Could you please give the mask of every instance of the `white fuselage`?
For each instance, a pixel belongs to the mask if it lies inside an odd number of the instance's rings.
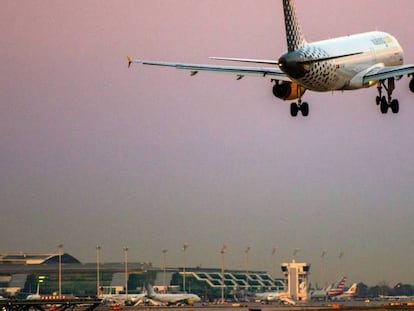
[[[171,304],[181,303],[192,304],[201,301],[200,297],[198,295],[192,294],[188,294],[184,293],[186,294],[155,294],[150,296],[151,299],[162,302],[162,303]]]
[[[403,64],[403,51],[397,40],[390,34],[377,31],[341,37],[307,44],[301,48],[285,55],[294,54],[298,62],[309,61],[305,66],[306,73],[299,77],[291,72],[289,72],[289,68],[280,68],[296,82],[309,90],[323,92],[338,90],[350,90],[368,87],[375,85],[378,81],[371,81],[364,83],[363,78],[365,74],[382,68],[386,66],[398,66]],[[319,61],[312,62],[312,60],[327,59]]]
[[[265,301],[271,302],[281,300],[279,299],[287,297],[290,295],[286,292],[278,292],[274,291],[276,292],[270,292],[256,293],[255,297],[260,300]]]

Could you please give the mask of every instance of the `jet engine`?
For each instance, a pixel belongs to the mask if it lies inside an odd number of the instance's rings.
[[[273,88],[273,94],[278,98],[284,100],[292,100],[300,98],[305,93],[306,89],[302,86],[301,86],[294,82],[282,81],[276,81],[276,83]]]

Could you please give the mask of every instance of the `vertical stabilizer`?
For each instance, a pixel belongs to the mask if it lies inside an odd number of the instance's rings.
[[[147,296],[151,298],[153,298],[155,295],[156,294],[152,286],[147,281],[145,284],[145,288],[147,292]]]
[[[302,33],[297,19],[296,12],[293,0],[282,0],[283,4],[285,20],[286,36],[287,40],[288,52],[294,51],[304,46],[306,43],[305,39]]]

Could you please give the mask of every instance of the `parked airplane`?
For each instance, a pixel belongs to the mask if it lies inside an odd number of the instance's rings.
[[[257,293],[255,294],[255,298],[265,304],[275,302],[279,302],[277,303],[284,304],[295,305],[296,301],[295,300],[291,298],[291,294],[289,292],[269,291],[270,292]],[[300,292],[305,291],[306,291],[306,282],[302,282],[299,286]]]
[[[25,298],[28,300],[39,300],[41,299],[40,290],[40,283],[42,282],[38,282],[37,284],[37,288],[36,293],[32,294],[30,294]]]
[[[310,292],[310,299],[313,300],[327,300],[334,296],[341,295],[344,291],[345,284],[347,279],[345,278],[347,277],[343,277],[342,279],[333,286],[329,286],[328,288],[320,290],[315,290]]]
[[[328,295],[329,297],[336,296],[343,294],[345,286],[347,279],[346,277],[343,277],[334,287],[329,290],[328,291]]]
[[[102,299],[102,303],[107,305],[118,304],[125,304],[134,305],[139,304],[143,301],[145,300],[147,294],[146,293],[143,293],[139,294],[127,294],[129,295],[123,294],[118,294],[112,295],[113,294],[103,295]]]
[[[179,293],[175,294],[171,293],[162,294],[160,293],[156,293],[151,285],[147,283],[146,285],[147,295],[146,297],[152,300],[153,301],[160,302],[167,305],[178,305],[183,304],[192,305],[197,302],[201,301],[201,299],[198,295],[185,293]]]
[[[269,291],[269,292],[256,293],[255,296],[255,298],[259,300],[263,303],[277,302],[281,300],[281,298],[288,297],[288,293],[286,292],[273,291]]]
[[[288,51],[277,60],[248,59],[244,58],[211,57],[212,59],[269,65],[273,67],[253,67],[209,65],[169,62],[151,61],[128,58],[128,68],[133,63],[149,65],[173,67],[190,71],[192,77],[200,71],[228,72],[236,75],[238,80],[242,79],[245,75],[254,75],[269,78],[274,82],[273,93],[277,98],[284,100],[298,100],[290,105],[291,116],[296,117],[299,111],[306,117],[309,113],[309,106],[307,102],[302,102],[302,98],[306,91],[323,92],[353,90],[377,86],[378,92],[376,102],[383,114],[387,113],[390,107],[393,113],[399,113],[399,101],[392,97],[396,81],[401,79],[405,75],[413,77],[409,85],[410,90],[414,93],[414,64],[403,65],[404,55],[403,50],[395,37],[387,33],[376,31],[347,36],[311,43],[306,41],[299,25],[293,0],[282,0],[284,11]],[[382,95],[385,88],[386,96]]]
[[[290,295],[286,292],[266,292],[262,293],[258,293],[254,296],[263,304],[267,304],[275,302],[277,303],[289,305],[295,305],[296,303],[294,300],[289,297]]]
[[[352,298],[356,295],[357,287],[357,283],[353,283],[349,288],[349,289],[341,294],[334,297],[333,296],[334,300],[348,300]]]
[[[395,301],[400,300],[414,300],[414,296],[400,295],[393,296],[387,295],[379,295],[379,298],[383,300],[391,300]]]

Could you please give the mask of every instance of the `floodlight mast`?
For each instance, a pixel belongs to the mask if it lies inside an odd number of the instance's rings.
[[[221,270],[222,278],[221,295],[221,303],[224,304],[224,267],[225,263],[224,262],[225,258],[224,257],[227,247],[228,247],[226,243],[224,243],[222,248],[220,252],[221,254]]]
[[[186,291],[186,254],[185,256],[187,247],[188,249],[189,244],[186,242],[184,242],[183,245],[182,249],[183,251],[183,288],[184,294]]]
[[[96,284],[97,288],[96,297],[99,298],[100,296],[100,255],[101,249],[102,249],[100,245],[97,245],[96,248],[96,280],[97,280]]]
[[[166,256],[168,251],[167,249],[163,249],[162,251],[163,255],[163,279],[164,293],[168,292],[167,291],[166,282]]]

